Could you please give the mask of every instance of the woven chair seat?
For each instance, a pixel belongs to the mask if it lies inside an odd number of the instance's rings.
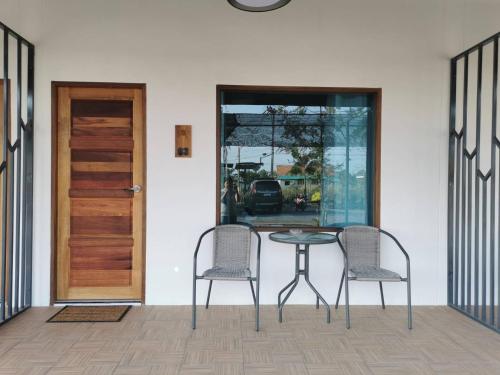
[[[368,265],[370,266],[355,266],[350,269],[350,276],[355,277],[359,281],[391,281],[395,282],[397,281],[401,281],[401,277],[398,273],[382,268],[374,266]]]
[[[246,268],[232,268],[216,266],[205,271],[202,276],[204,279],[213,280],[249,280],[251,277],[251,273],[250,269]]]

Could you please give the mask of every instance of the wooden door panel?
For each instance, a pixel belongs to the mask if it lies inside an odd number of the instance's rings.
[[[71,150],[71,158],[72,162],[114,162],[121,163],[119,162],[131,163],[134,156],[130,153],[124,152],[97,151],[75,150]]]
[[[132,173],[122,172],[89,172],[71,171],[71,189],[111,189],[122,190],[132,186]]]
[[[129,137],[115,137],[117,136],[102,138],[98,136],[72,136],[70,142],[70,148],[73,150],[94,150],[117,151],[132,151],[134,145],[133,140]]]
[[[143,93],[141,89],[116,88],[60,87],[58,91],[57,127],[58,161],[57,192],[58,199],[57,274],[57,300],[142,299],[144,192],[134,193],[126,190],[133,185],[144,185],[143,146],[144,133],[143,114]]]
[[[131,216],[132,210],[130,199],[111,199],[107,200],[91,198],[75,198],[71,200],[71,212],[73,216]]]
[[[115,118],[125,118],[130,120],[132,116],[132,105],[130,98],[122,100],[105,99],[107,100],[93,99],[73,99],[71,103],[71,109],[73,120],[83,117],[92,117]]]
[[[84,270],[72,270],[72,274],[70,282],[70,287],[95,287],[107,288],[120,287],[128,287],[131,283],[131,272],[128,270],[98,270],[86,269]],[[95,295],[94,299],[99,299],[105,296],[105,294]]]
[[[118,137],[127,137],[131,136],[131,128],[113,127],[102,127],[102,128],[83,126],[74,126],[72,129],[72,135],[74,136],[89,137],[87,136]]]
[[[68,243],[70,247],[132,247],[134,244],[134,240],[130,237],[116,237],[110,236],[108,237],[101,237],[97,238],[93,237],[74,237],[69,240]]]
[[[76,172],[132,172],[130,163],[122,162],[124,163],[106,162],[72,162],[72,170]]]
[[[111,216],[87,217],[71,216],[70,231],[70,235],[132,235],[132,221],[131,217]]]
[[[108,137],[112,136],[123,137],[128,137],[132,136],[131,117],[73,117],[72,132],[72,136],[103,136]]]
[[[111,189],[107,190],[99,189],[84,189],[86,190],[78,189],[69,189],[69,197],[103,197],[101,198],[107,197],[111,198],[126,197],[130,197],[134,195],[130,191]]]
[[[87,116],[77,117],[73,116],[73,128],[89,128],[93,129],[110,128],[122,128],[131,129],[131,121],[130,117],[113,117],[91,116]]]
[[[74,270],[128,270],[132,269],[132,264],[131,260],[132,254],[132,247],[71,247],[71,269]]]

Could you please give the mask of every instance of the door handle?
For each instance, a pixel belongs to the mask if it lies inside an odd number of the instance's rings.
[[[132,192],[137,193],[141,192],[142,190],[142,186],[136,184],[131,187],[123,189],[123,190]]]

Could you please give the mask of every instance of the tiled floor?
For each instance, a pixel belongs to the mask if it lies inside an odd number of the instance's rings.
[[[313,306],[289,306],[285,308],[284,323],[278,324],[275,306],[262,307],[262,332],[254,332],[253,308],[249,307],[212,307],[208,310],[199,307],[198,327],[194,332],[190,327],[190,307],[134,307],[120,323],[44,323],[58,308],[32,308],[12,321],[0,327],[0,374],[225,374],[230,375],[237,374],[308,374],[500,374],[500,335],[489,330],[446,307],[415,307],[414,328],[411,332],[406,327],[406,310],[402,307],[389,307],[384,311],[378,307],[352,307],[352,329],[346,330],[341,309],[333,315],[333,324],[325,324],[323,310],[316,311]]]

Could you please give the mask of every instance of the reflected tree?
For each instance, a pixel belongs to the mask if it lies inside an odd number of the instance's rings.
[[[284,129],[280,140],[278,149],[282,152],[292,155],[293,161],[293,166],[288,174],[310,176],[316,179],[321,179],[323,160],[323,142],[322,142],[324,122],[322,113],[318,114],[310,114],[307,107],[301,106],[291,108],[286,106],[268,106],[264,114],[273,114],[273,116],[280,116],[280,121]],[[273,145],[275,144],[273,136]]]

